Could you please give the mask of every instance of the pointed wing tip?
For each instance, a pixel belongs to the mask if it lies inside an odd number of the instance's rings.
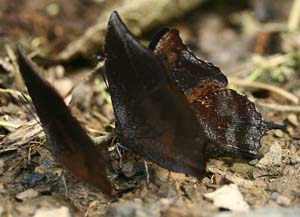
[[[22,47],[18,42],[16,45],[16,51],[18,58],[18,62],[20,66],[20,62],[26,60],[26,56],[24,51]]]
[[[119,19],[120,21],[120,18],[119,13],[115,10],[113,10],[110,16],[109,20],[114,20]]]
[[[109,19],[109,24],[108,26],[116,27],[121,25],[124,26],[124,24],[118,12],[117,11],[113,11],[110,16]]]
[[[35,73],[35,71],[34,67],[30,62],[24,50],[20,44],[18,42],[16,45],[17,60],[19,66],[19,70],[23,78],[24,78],[25,73],[30,73],[26,71],[29,71],[32,73]]]
[[[31,83],[32,83],[32,76],[37,77],[35,76],[39,76],[36,69],[27,56],[24,50],[20,44],[16,44],[17,64],[18,62],[19,68],[19,70],[25,83],[26,83],[27,88],[29,88],[28,86],[28,82]]]
[[[111,43],[112,38],[116,38],[121,39],[125,37],[129,31],[119,15],[117,11],[113,11],[110,16],[109,19],[107,29],[105,42],[105,46],[107,46],[107,43]]]

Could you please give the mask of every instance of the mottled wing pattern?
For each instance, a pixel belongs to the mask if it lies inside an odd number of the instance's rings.
[[[223,157],[225,156],[249,159],[257,157],[260,146],[260,141],[262,137],[273,125],[262,120],[262,116],[256,109],[254,104],[245,96],[240,94],[233,90],[227,89],[223,89],[209,93],[205,96],[194,101],[191,105],[197,112],[197,117],[201,125],[205,127],[205,131],[213,143],[209,144],[207,148],[207,153],[211,156],[219,156]]]
[[[171,78],[176,84],[180,91],[184,93],[187,97],[188,101],[191,102],[197,98],[203,96],[212,91],[221,88],[226,87],[228,82],[226,77],[220,70],[220,69],[212,64],[202,60],[196,57],[186,46],[182,41],[179,35],[178,30],[172,29],[161,36],[160,40],[156,39],[154,40],[157,41],[156,46],[153,40],[150,44],[153,49],[154,46],[154,54],[165,60],[170,70],[169,72]]]
[[[234,90],[226,89],[227,83],[227,78],[217,67],[196,57],[184,44],[181,39],[177,30],[171,30],[161,34],[152,42],[150,47],[155,51],[153,52],[168,64],[172,81],[176,84],[177,88],[183,92],[197,116],[199,122],[211,142],[207,145],[207,153],[213,156],[225,156],[243,158],[253,158],[257,157],[260,146],[260,139],[268,130],[283,127],[278,125],[272,124],[264,121],[252,102],[246,96],[239,94]]]

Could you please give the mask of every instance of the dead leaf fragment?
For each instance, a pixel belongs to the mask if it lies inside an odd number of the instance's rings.
[[[239,190],[237,185],[235,184],[231,184],[229,185],[225,185],[222,187],[211,193],[207,193],[203,196],[213,201],[214,205],[221,208],[225,208],[228,209],[232,211],[240,212],[247,211],[249,210],[249,206],[244,200],[242,195]]]

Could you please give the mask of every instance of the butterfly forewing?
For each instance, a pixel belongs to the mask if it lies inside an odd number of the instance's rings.
[[[48,147],[55,160],[56,160],[76,176],[87,182],[92,184],[97,187],[103,192],[107,194],[112,194],[112,188],[106,173],[106,162],[104,156],[98,151],[89,137],[76,119],[72,115],[69,109],[65,104],[62,98],[50,84],[40,76],[34,66],[30,62],[20,48],[17,48],[20,71],[24,80],[46,135]]]
[[[174,171],[187,173],[200,178],[204,174],[205,164],[205,159],[204,155],[207,142],[207,138],[197,121],[195,116],[182,94],[173,87],[168,76],[167,68],[153,53],[138,42],[128,30],[122,22],[117,14],[113,13],[110,18],[105,42],[107,79],[109,84],[109,91],[111,95],[116,121],[116,133],[124,146],[165,168]]]

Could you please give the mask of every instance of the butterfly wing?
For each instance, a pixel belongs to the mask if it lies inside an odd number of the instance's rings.
[[[223,89],[209,93],[205,96],[194,101],[191,105],[196,111],[198,119],[202,126],[204,126],[208,136],[213,142],[207,146],[207,153],[212,156],[219,156],[223,157],[225,156],[249,159],[258,157],[260,145],[260,141],[262,137],[273,125],[262,120],[261,114],[256,110],[255,106],[246,96],[242,95],[231,89]]]
[[[202,60],[198,58],[190,51],[188,49],[181,39],[178,30],[174,29],[167,32],[165,31],[158,34],[158,36],[162,35],[159,41],[157,37],[150,43],[150,47],[154,48],[154,53],[165,61],[170,69],[169,73],[171,78],[175,83],[179,90],[185,94],[190,102],[199,97],[203,96],[209,92],[221,88],[226,87],[228,82],[226,77],[220,70],[220,69],[212,64]],[[157,42],[155,46],[155,41]]]
[[[205,149],[207,142],[207,138],[194,115],[185,98],[173,87],[166,71],[167,69],[157,57],[149,50],[140,44],[128,30],[115,11],[110,18],[105,43],[107,79],[112,100],[116,123],[116,133],[124,146],[165,168],[173,171],[186,173],[201,178],[205,170]]]
[[[110,195],[112,192],[112,188],[106,173],[106,163],[103,155],[98,151],[89,137],[76,119],[72,116],[71,112],[64,102],[62,98],[50,84],[41,77],[20,48],[18,48],[18,60],[21,73],[33,102],[46,135],[49,150],[54,159],[76,176],[85,181],[99,188],[104,193]]]
[[[227,85],[227,78],[217,67],[198,58],[185,46],[181,39],[177,30],[171,30],[167,32],[159,34],[160,39],[155,38],[154,42],[150,43],[155,54],[165,61],[168,65],[171,77],[179,90],[185,94],[191,106],[197,115],[198,121],[205,131],[207,136],[211,142],[207,147],[207,153],[213,156],[225,156],[243,158],[253,158],[257,157],[259,150],[261,137],[269,130],[275,128],[282,128],[282,126],[275,125],[264,121],[252,102],[247,97],[240,94],[233,90],[225,89]]]

